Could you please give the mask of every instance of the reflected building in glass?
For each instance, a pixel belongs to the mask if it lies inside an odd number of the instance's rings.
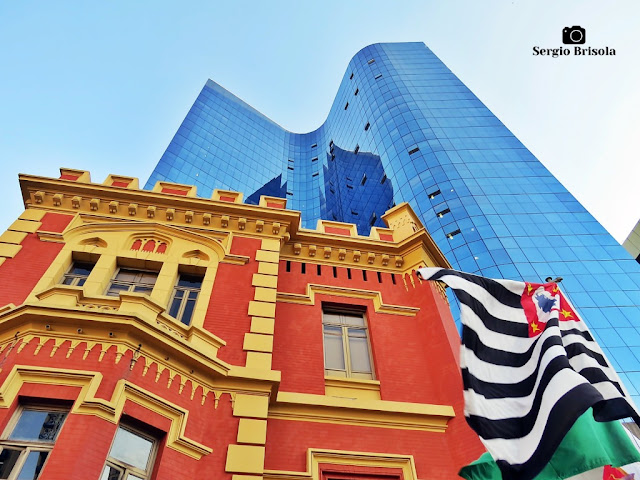
[[[539,282],[550,276],[564,276],[563,287],[586,320],[636,400],[640,405],[640,266],[626,251],[468,88],[423,43],[373,44],[359,51],[350,61],[327,119],[319,129],[305,134],[290,133],[209,79],[146,184],[149,189],[158,179],[197,185],[199,196],[208,197],[214,188],[244,191],[248,202],[256,203],[260,195],[287,197],[288,207],[302,211],[303,226],[314,228],[319,218],[354,223],[363,235],[374,225],[382,225],[380,215],[396,203],[409,202],[454,268],[496,278],[508,278]]]

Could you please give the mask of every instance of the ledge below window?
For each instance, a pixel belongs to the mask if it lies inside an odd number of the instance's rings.
[[[333,377],[325,376],[325,395],[335,397],[370,400],[381,400],[380,391],[380,382],[376,380],[345,378]]]

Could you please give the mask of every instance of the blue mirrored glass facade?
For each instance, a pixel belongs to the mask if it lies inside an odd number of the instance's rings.
[[[563,288],[580,311],[639,405],[640,399],[640,267],[620,245],[490,111],[423,43],[374,44],[358,52],[349,64],[326,122],[314,132],[303,134],[290,133],[209,79],[148,181],[147,189],[160,180],[197,185],[199,196],[209,196],[214,188],[242,191],[249,202],[257,203],[261,194],[288,198],[288,207],[302,211],[304,226],[314,228],[318,218],[356,223],[361,234],[367,234],[372,225],[382,225],[380,216],[395,203],[409,202],[454,268],[491,277],[542,281],[549,276],[564,276]]]

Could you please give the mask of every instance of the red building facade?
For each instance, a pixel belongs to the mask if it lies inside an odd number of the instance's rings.
[[[211,199],[196,198],[195,187],[159,182],[152,191],[139,190],[136,178],[111,175],[101,184],[91,183],[88,172],[62,169],[60,179],[20,176],[26,211],[0,238],[0,478],[79,479],[171,479],[208,478],[241,480],[274,479],[456,479],[458,468],[478,457],[484,448],[464,420],[458,360],[459,340],[442,288],[419,281],[411,272],[422,266],[447,266],[446,261],[407,204],[399,205],[384,215],[389,228],[373,228],[369,237],[358,236],[354,225],[320,221],[316,230],[301,229],[299,212],[287,210],[285,199],[262,197],[259,205],[244,204],[238,192],[215,191]]]

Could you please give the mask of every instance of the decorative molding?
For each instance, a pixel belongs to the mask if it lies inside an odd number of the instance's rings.
[[[418,480],[415,461],[412,455],[403,455],[384,453],[360,452],[308,448],[307,453],[306,472],[300,472],[273,470],[265,470],[263,476],[264,480],[321,480],[321,465],[356,467],[369,468],[379,468],[381,476],[385,473],[385,469],[393,469],[393,473],[401,472],[403,480]]]
[[[362,426],[408,430],[415,430],[445,433],[449,420],[455,417],[453,407],[448,405],[423,404],[367,399],[357,399],[288,392],[281,392],[277,393],[277,401],[270,406],[268,418],[297,421],[306,421],[323,423],[357,425]]]
[[[398,305],[386,304],[383,301],[381,292],[343,287],[314,284],[307,284],[306,293],[300,294],[285,292],[277,292],[277,299],[278,302],[308,305],[315,305],[315,294],[322,294],[369,300],[373,302],[375,312],[380,313],[409,316],[415,317],[420,309],[416,307]]]
[[[171,424],[166,440],[166,446],[198,460],[203,456],[212,453],[212,449],[185,436],[185,429],[189,414],[187,410],[164,399],[124,379],[118,380],[110,401],[95,396],[104,376],[98,372],[31,366],[14,366],[0,388],[0,408],[9,408],[15,399],[24,383],[81,387],[78,397],[72,408],[71,413],[97,416],[112,423],[118,423],[126,401],[130,401],[146,408],[170,420]]]

